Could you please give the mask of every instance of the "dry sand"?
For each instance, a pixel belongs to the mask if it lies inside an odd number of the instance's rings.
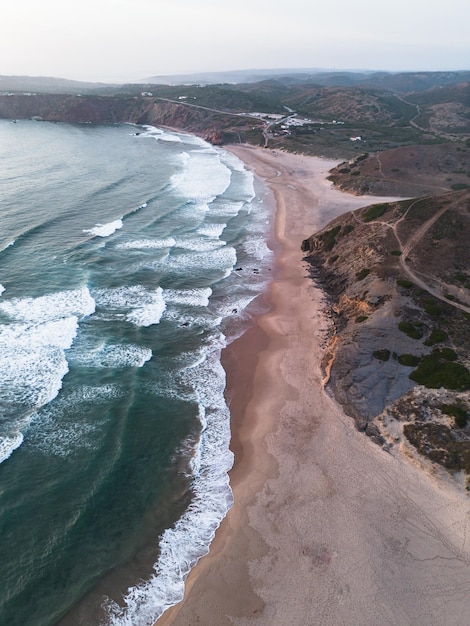
[[[209,552],[189,575],[184,600],[161,617],[157,626],[235,626],[420,625],[470,625],[470,551],[467,539],[470,506],[466,495],[444,479],[428,475],[409,460],[391,457],[354,428],[353,422],[323,389],[319,365],[327,326],[322,293],[307,276],[300,249],[300,242],[342,212],[371,203],[373,199],[350,196],[332,189],[324,175],[335,163],[315,158],[242,146],[231,149],[272,187],[277,203],[276,236],[280,244],[275,275],[268,295],[272,309],[224,353],[232,415],[233,447],[236,461],[230,477],[236,502],[219,529]]]

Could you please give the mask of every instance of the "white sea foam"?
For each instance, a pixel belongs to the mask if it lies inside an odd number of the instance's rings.
[[[237,258],[235,249],[230,246],[223,246],[214,250],[199,252],[188,252],[176,255],[171,255],[166,261],[166,266],[170,269],[175,271],[184,272],[191,268],[196,268],[204,270],[223,270],[230,272],[236,263]]]
[[[201,235],[208,237],[219,238],[222,234],[227,225],[226,223],[205,223],[199,227],[197,232]]]
[[[70,348],[77,333],[79,319],[94,312],[95,303],[86,287],[78,290],[58,292],[35,298],[16,298],[2,302],[0,306],[0,312],[10,319],[10,323],[0,325],[0,350],[2,357],[0,364],[0,400],[4,406],[10,406],[12,411],[21,415],[46,404],[56,397],[62,386],[62,381],[69,368],[64,351]],[[8,434],[2,435],[4,440],[2,446],[10,445],[12,451],[22,443],[20,431],[12,438]],[[27,418],[23,427],[28,423]]]
[[[201,252],[209,252],[224,247],[227,243],[221,240],[207,237],[200,237],[200,238],[192,236],[193,237],[181,238],[175,238],[175,248],[180,248],[186,250]]]
[[[163,141],[177,143],[182,143],[182,138],[178,134],[174,133],[154,127],[150,126],[145,126],[146,132],[141,135],[143,137],[150,137],[155,139],[158,141]]]
[[[0,463],[4,462],[5,460],[9,458],[14,451],[23,444],[23,437],[22,433],[18,433],[12,436],[0,436]]]
[[[163,298],[167,304],[182,304],[188,306],[208,307],[209,299],[212,294],[212,289],[208,287],[206,288],[178,290],[163,290]]]
[[[219,154],[213,148],[209,147],[209,149],[201,151],[192,151],[186,158],[182,155],[184,164],[182,171],[172,176],[171,181],[174,188],[185,197],[194,201],[207,202],[211,201],[217,196],[223,193],[229,187],[231,176],[231,170],[221,162]]]
[[[242,247],[246,254],[250,255],[253,258],[260,261],[267,259],[272,259],[272,252],[267,244],[266,237],[262,235],[257,235],[249,238],[244,242]]]
[[[1,284],[0,285],[0,295],[5,291],[5,287]]]
[[[15,244],[15,240],[13,240],[4,245],[4,246],[0,251],[1,252],[5,251],[8,248],[14,245]]]
[[[108,223],[104,224],[97,223],[94,228],[88,229],[84,229],[83,232],[90,235],[104,238],[109,236],[113,234],[117,230],[123,228],[123,223],[122,219],[118,219]]]
[[[153,290],[149,290],[142,286],[137,285],[135,286],[125,286],[113,289],[101,289],[93,291],[97,306],[112,318],[126,320],[138,326],[147,326],[158,324],[165,309],[165,303],[160,286]]]
[[[0,311],[9,317],[12,321],[31,322],[40,323],[59,319],[71,316],[81,317],[92,314],[95,309],[95,303],[87,287],[75,290],[56,292],[35,298],[15,298],[3,301],[0,305]]]
[[[236,187],[236,198],[242,198],[246,202],[250,202],[255,198],[254,179],[255,181],[253,172],[246,170],[244,164],[236,156],[220,150],[221,157],[221,161],[233,171],[232,180]]]
[[[168,236],[168,238],[157,240],[159,239],[154,240],[148,239],[134,240],[123,243],[117,245],[116,248],[121,249],[134,249],[138,250],[159,249],[170,248],[175,246],[176,242],[174,238]]]
[[[108,344],[94,349],[90,347],[81,346],[80,350],[69,354],[69,362],[75,364],[88,367],[99,368],[143,367],[152,357],[152,353],[151,349],[141,346],[133,344]]]
[[[181,143],[182,139],[177,135],[168,133],[162,133],[157,139],[161,141]]]
[[[192,487],[193,498],[187,510],[172,528],[166,530],[159,539],[160,556],[152,577],[130,589],[124,599],[124,608],[109,600],[106,608],[110,623],[114,626],[150,626],[170,606],[183,599],[185,579],[193,566],[208,550],[217,528],[234,500],[228,482],[228,472],[233,462],[233,455],[229,449],[230,433],[229,413],[224,400],[225,374],[220,362],[220,346],[224,344],[222,336],[215,339],[213,347],[206,350],[205,357],[198,364],[188,368],[181,374],[184,384],[192,387],[195,399],[199,404],[199,416],[202,432],[192,460],[194,479]]]
[[[223,197],[217,199],[217,201],[212,202],[210,206],[211,210],[211,215],[224,218],[231,218],[237,215],[240,211],[245,205],[245,202],[241,201],[230,201]]]

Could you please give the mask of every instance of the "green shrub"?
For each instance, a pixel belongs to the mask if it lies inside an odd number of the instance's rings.
[[[329,264],[330,264],[334,263],[339,257],[339,255],[332,255],[334,256],[330,257],[329,262],[328,260]]]
[[[396,284],[404,288],[409,289],[412,287],[413,287],[413,283],[411,281],[404,279],[398,279],[396,282],[398,283]]]
[[[455,418],[456,427],[463,428],[467,425],[468,421],[468,415],[466,410],[462,407],[458,405],[454,404],[450,405],[446,404],[442,404],[440,408],[442,412]]]
[[[397,256],[401,256],[402,252],[399,250],[392,250],[391,253],[391,255]]]
[[[364,222],[369,222],[382,216],[386,212],[387,206],[386,204],[375,204],[370,206],[363,216]]]
[[[429,337],[424,341],[424,345],[428,346],[432,346],[436,344],[436,343],[440,343],[446,340],[448,337],[447,333],[444,330],[440,329],[433,329]]]
[[[373,352],[373,356],[377,359],[383,361],[388,361],[390,357],[390,350],[386,349],[380,349]]]
[[[336,243],[336,237],[341,229],[341,225],[339,225],[321,234],[318,238],[323,244],[325,250],[328,251],[332,249]]]
[[[465,390],[470,389],[470,371],[460,363],[444,361],[435,353],[423,357],[417,368],[409,376],[410,379],[429,388],[438,388],[443,387],[447,389],[460,390]]]
[[[409,322],[400,322],[398,326],[399,330],[407,334],[410,338],[417,339],[421,339],[423,335],[423,331],[415,327],[416,326]]]
[[[442,313],[442,309],[435,303],[431,303],[433,304],[426,304],[424,305],[424,309],[427,314],[432,317],[439,317]]]
[[[420,363],[421,359],[421,357],[415,355],[407,354],[403,354],[398,357],[398,362],[402,365],[411,367],[415,367]]]
[[[350,224],[347,224],[343,229],[340,236],[344,237],[345,236],[349,234],[354,230],[354,226]]]
[[[355,320],[356,323],[361,323],[367,320],[368,318],[368,316],[363,315],[359,315]]]
[[[451,184],[451,189],[455,191],[460,190],[467,189],[470,187],[468,184],[462,183],[456,183],[452,185]]]
[[[453,349],[446,347],[447,348],[435,349],[432,354],[439,358],[443,359],[447,361],[456,361],[458,357],[456,353]]]

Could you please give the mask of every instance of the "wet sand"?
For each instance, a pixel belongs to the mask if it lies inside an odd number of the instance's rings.
[[[373,198],[355,197],[333,190],[324,177],[335,162],[246,146],[229,148],[270,185],[276,201],[276,267],[268,294],[270,309],[255,325],[225,351],[224,360],[232,419],[232,446],[236,461],[230,477],[236,502],[218,530],[208,555],[201,560],[188,577],[184,600],[166,612],[157,622],[158,626],[241,626],[436,625],[470,624],[468,597],[470,590],[470,549],[467,541],[470,507],[466,494],[448,480],[424,472],[409,459],[392,457],[354,429],[353,422],[323,388],[320,362],[328,327],[322,291],[308,278],[299,243],[341,213],[375,202]]]

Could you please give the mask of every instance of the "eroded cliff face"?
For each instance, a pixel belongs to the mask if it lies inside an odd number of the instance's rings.
[[[470,273],[470,191],[448,193],[437,198],[414,199],[388,204],[377,204],[336,219],[322,231],[304,241],[302,247],[311,266],[312,274],[328,294],[334,327],[323,365],[330,389],[356,422],[358,427],[390,451],[404,449],[422,460],[426,457],[454,472],[462,470],[470,475]]]
[[[36,119],[46,121],[77,123],[120,123],[125,122],[163,126],[198,135],[210,142],[218,145],[232,141],[247,140],[247,134],[253,134],[253,126],[262,126],[254,119],[249,120],[237,115],[219,113],[200,107],[181,104],[149,97],[105,96],[81,96],[45,94],[15,95],[0,95],[0,118],[9,119]]]

